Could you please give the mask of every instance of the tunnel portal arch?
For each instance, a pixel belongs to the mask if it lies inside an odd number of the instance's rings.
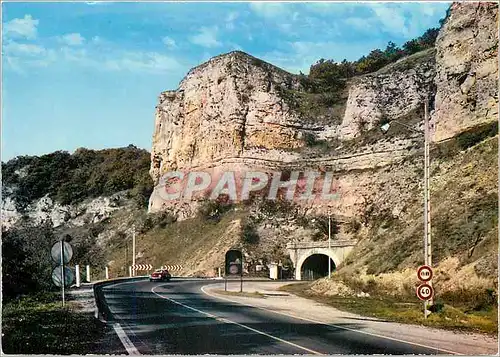
[[[328,275],[328,259],[332,260],[331,271],[334,272],[340,261],[329,249],[315,249],[308,254],[302,256],[299,260],[296,267],[296,280],[311,280],[320,278]],[[306,276],[302,276],[305,272]]]

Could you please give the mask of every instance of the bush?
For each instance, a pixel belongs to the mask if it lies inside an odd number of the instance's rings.
[[[23,220],[18,226],[2,232],[2,290],[3,298],[8,301],[18,296],[35,292],[46,292],[54,288],[51,279],[52,264],[51,251],[52,244],[57,241],[50,220],[39,225],[33,225]]]
[[[353,218],[349,220],[346,225],[346,232],[349,233],[353,234],[357,233],[360,229],[361,228],[361,224],[357,219]]]
[[[206,220],[213,220],[217,222],[219,221],[222,215],[223,215],[235,206],[228,200],[227,196],[219,196],[218,200],[205,200],[200,207],[198,211],[198,216]]]
[[[145,233],[152,229],[156,227],[164,228],[169,225],[177,221],[177,217],[171,213],[166,211],[155,213],[150,213],[144,220],[140,229],[140,233]]]
[[[310,147],[313,146],[317,143],[317,139],[315,134],[311,133],[304,133],[304,141],[306,145]]]
[[[247,244],[258,244],[260,240],[260,238],[256,229],[255,225],[252,223],[248,222],[243,226],[242,235],[242,241]]]
[[[473,146],[489,137],[494,136],[498,134],[498,123],[496,120],[495,122],[484,125],[481,126],[468,131],[461,134],[457,137],[457,142],[461,150],[464,150],[468,148]]]
[[[329,225],[328,220],[329,222],[328,216],[319,216],[315,218],[313,226],[317,231],[312,238],[315,242],[316,241],[328,239],[329,231]],[[330,223],[330,231],[332,238],[339,232],[339,224],[335,218],[331,216]]]

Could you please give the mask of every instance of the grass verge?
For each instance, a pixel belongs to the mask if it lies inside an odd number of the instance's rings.
[[[265,298],[265,295],[257,291],[251,292],[227,291],[220,289],[214,289],[213,292],[217,294],[223,295],[236,296],[250,297],[257,298]]]
[[[308,290],[311,283],[301,283],[282,286],[278,290],[289,292],[301,297],[312,299],[316,301],[330,305],[340,310],[377,318],[387,321],[428,326],[433,327],[469,332],[478,332],[496,336],[498,331],[498,325],[497,321],[498,311],[496,307],[492,307],[479,311],[468,311],[467,313],[462,309],[445,304],[441,312],[432,313],[426,320],[423,316],[423,303],[419,302],[398,300],[393,298],[383,297],[350,297],[328,296],[316,294]]]
[[[107,331],[108,327],[88,313],[77,312],[73,302],[68,302],[64,308],[58,300],[57,294],[48,293],[24,298],[19,301],[4,303],[2,310],[2,344],[3,352],[7,354],[82,354],[97,353],[97,342]]]

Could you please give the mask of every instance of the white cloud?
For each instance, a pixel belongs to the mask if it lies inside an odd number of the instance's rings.
[[[230,12],[226,17],[225,21],[225,25],[226,29],[230,30],[234,30],[235,28],[235,20],[239,17],[239,13],[237,12]]]
[[[289,6],[283,3],[265,2],[253,2],[248,6],[258,15],[270,19],[278,17],[282,17],[289,13]]]
[[[31,67],[45,67],[55,62],[57,57],[55,51],[36,44],[19,43],[12,40],[8,40],[2,44],[3,58],[5,61],[7,67],[19,73],[25,73],[24,68]]]
[[[379,21],[381,27],[386,29],[389,32],[393,34],[407,36],[409,35],[409,30],[406,24],[406,19],[403,12],[401,8],[396,8],[383,3],[381,4],[373,4],[373,10],[375,14]]]
[[[167,36],[166,36],[162,38],[162,42],[169,48],[171,49],[176,47],[176,43],[175,40]]]
[[[78,46],[83,44],[85,40],[85,38],[79,33],[71,33],[62,36],[58,38],[60,42],[62,42],[70,46]]]
[[[355,29],[360,31],[369,32],[373,31],[373,26],[372,21],[369,20],[371,19],[355,17],[351,17],[344,20],[346,24]]]
[[[125,52],[118,56],[114,56],[111,58],[107,58],[103,63],[103,68],[111,70],[122,71],[124,70],[134,72],[158,72],[175,71],[184,67],[174,58],[154,52]]]
[[[218,28],[216,27],[202,27],[198,34],[190,37],[190,41],[194,44],[204,47],[208,48],[221,46],[223,44],[217,40],[217,36]]]
[[[39,23],[39,20],[33,19],[31,15],[27,14],[22,18],[16,18],[4,24],[3,29],[3,33],[8,36],[20,38],[33,39],[37,37],[37,27]]]
[[[29,44],[19,43],[14,41],[10,41],[3,45],[4,55],[17,56],[36,56],[43,55],[46,51],[44,47],[37,45],[33,44]]]

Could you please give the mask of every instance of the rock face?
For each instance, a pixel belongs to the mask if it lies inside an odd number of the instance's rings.
[[[256,148],[270,149],[277,148],[293,148],[301,145],[296,129],[300,124],[300,117],[293,113],[278,93],[278,87],[297,88],[299,84],[295,76],[241,52],[233,52],[216,57],[191,70],[176,91],[168,91],[161,94],[157,108],[153,141],[151,174],[156,183],[161,172],[195,166],[223,158],[240,157],[245,150]]]
[[[453,5],[449,16],[439,34],[436,47],[402,59],[371,74],[355,78],[347,83],[348,95],[342,120],[336,124],[327,117],[324,126],[304,119],[288,98],[289,94],[303,91],[298,77],[241,52],[233,52],[216,57],[190,71],[177,90],[161,93],[157,107],[150,173],[156,185],[165,171],[194,169],[231,170],[258,169],[268,171],[282,168],[295,169],[313,168],[335,172],[340,184],[341,199],[330,205],[340,214],[348,216],[361,214],[367,198],[377,196],[388,207],[399,207],[408,187],[417,187],[421,178],[419,168],[400,164],[408,157],[419,153],[424,143],[420,135],[404,128],[390,137],[384,137],[377,129],[382,122],[396,120],[422,131],[423,117],[423,99],[429,96],[436,141],[450,138],[467,129],[496,119],[498,111],[497,78],[498,71],[497,58],[497,5],[492,3],[464,3]],[[383,174],[388,167],[405,167],[404,180],[408,186],[400,187],[390,174]],[[307,154],[309,146],[315,146],[306,139],[312,135],[323,142],[330,141],[327,149],[312,155]],[[150,200],[150,213],[169,207],[154,192]],[[327,210],[314,202],[301,203],[306,210]],[[184,203],[176,207],[184,206],[182,216],[187,217],[194,212],[192,204]],[[385,194],[375,190],[391,187]]]
[[[61,205],[47,196],[38,199],[28,206],[23,214],[21,213],[17,210],[13,200],[9,197],[2,201],[2,227],[8,229],[14,225],[23,215],[27,216],[33,223],[37,224],[50,219],[54,227],[58,227],[66,224],[73,226],[82,226],[88,223],[98,223],[110,217],[111,213],[122,208],[120,202],[127,202],[123,194],[118,193],[110,197],[100,197],[80,203],[76,205]]]
[[[341,139],[349,139],[361,135],[364,131],[372,129],[382,121],[401,120],[407,121],[412,114],[422,112],[422,103],[424,96],[434,96],[433,84],[435,73],[435,49],[430,49],[399,61],[382,69],[376,73],[364,76],[356,80],[351,84],[343,121],[339,128]]]
[[[449,16],[438,36],[436,43],[436,64],[437,68],[435,81],[437,88],[435,101],[436,108],[432,119],[435,123],[435,141],[446,140],[469,128],[498,119],[498,3],[453,3]]]

